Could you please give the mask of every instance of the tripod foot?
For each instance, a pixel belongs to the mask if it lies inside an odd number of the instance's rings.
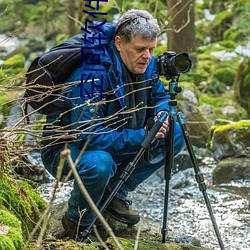
[[[162,242],[165,243],[166,242],[166,238],[168,231],[168,229],[166,228],[162,228],[162,232],[161,230],[162,234]]]

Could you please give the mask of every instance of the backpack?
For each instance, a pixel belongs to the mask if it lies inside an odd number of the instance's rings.
[[[55,97],[59,97],[60,90],[65,86],[65,82],[75,69],[80,66],[82,62],[86,59],[86,55],[93,53],[91,48],[100,47],[100,44],[94,45],[87,49],[82,49],[83,39],[83,34],[79,34],[70,38],[47,52],[33,61],[27,71],[26,76],[26,89],[24,94],[25,108],[25,114],[28,120],[28,106],[30,105],[33,109],[41,114],[47,115],[51,110]],[[101,46],[102,47],[110,43],[115,33],[115,25],[111,23],[105,23],[102,29],[98,28],[94,33],[104,32],[108,39]],[[92,22],[98,25],[93,27],[99,27],[103,24],[99,22]]]
[[[28,69],[26,75],[26,86],[24,95],[25,105],[25,113],[27,116],[28,105],[30,105],[33,109],[41,114],[48,114],[49,110],[51,110],[51,106],[53,102],[54,97],[59,95],[58,93],[64,84],[66,80],[71,74],[83,61],[88,50],[84,50],[84,55],[82,49],[82,39],[81,41],[82,34],[79,34],[72,37],[65,41],[61,44],[51,49],[47,52],[41,56],[36,58],[31,64]]]

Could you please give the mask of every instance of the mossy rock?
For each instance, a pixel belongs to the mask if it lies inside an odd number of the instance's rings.
[[[213,172],[213,184],[229,183],[230,181],[244,179],[249,179],[250,177],[250,158],[243,157],[241,158],[233,158],[229,157],[219,162],[216,166]]]
[[[9,250],[17,250],[22,249],[23,243],[24,245],[24,240],[22,234],[21,224],[17,217],[12,214],[8,211],[3,209],[0,209],[0,249]]]
[[[226,91],[225,93],[219,96],[211,96],[207,94],[200,93],[199,96],[199,101],[200,107],[205,117],[213,123],[218,119],[225,119],[225,118],[231,121],[237,121],[245,119],[248,119],[249,117],[246,110],[240,106],[237,102],[234,97],[234,94],[230,91]]]
[[[87,250],[100,250],[104,249],[100,242],[94,242],[90,244],[75,242],[72,240],[64,241],[66,240],[58,240],[51,238],[44,239],[42,244],[42,248],[44,245],[44,249],[49,249],[72,250],[78,250],[82,249]],[[205,247],[200,247],[192,245],[181,243],[176,243],[172,242],[162,243],[159,239],[159,241],[148,239],[139,239],[138,250],[212,250]],[[118,240],[124,250],[134,250],[135,240],[133,239],[127,239],[119,237],[118,236]],[[108,238],[105,244],[109,247],[107,248],[111,250],[115,250],[119,249],[115,246],[113,239]],[[30,245],[31,249],[42,249],[35,247],[35,243],[34,243]]]
[[[219,160],[227,157],[234,156],[250,156],[248,151],[247,151],[250,146],[250,120],[244,120],[236,122],[231,122],[225,125],[215,125],[211,127],[210,134],[211,138],[209,147],[214,153],[214,157]]]
[[[200,247],[188,244],[171,242],[162,243],[159,239],[159,241],[148,239],[150,240],[144,239],[143,240],[139,240],[138,245],[138,250],[153,250],[151,249],[158,250],[205,250],[207,249],[208,250],[208,248]],[[124,250],[132,250],[134,249],[135,241],[134,239],[130,239],[118,238],[118,239]],[[111,244],[114,245],[113,239],[109,238],[106,242]]]
[[[6,175],[2,174],[0,180],[0,207],[4,207],[17,217],[21,222],[22,229],[24,238],[27,238],[29,234],[33,229],[36,223],[39,219],[41,215],[41,211],[45,210],[46,206],[46,202],[41,198],[37,191],[32,185],[25,180],[17,180]]]

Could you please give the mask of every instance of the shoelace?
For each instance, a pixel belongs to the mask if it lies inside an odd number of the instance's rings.
[[[128,207],[132,205],[132,201],[130,200],[124,200],[123,203],[126,209],[130,208]]]

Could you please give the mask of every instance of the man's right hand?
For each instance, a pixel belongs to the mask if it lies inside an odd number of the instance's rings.
[[[168,115],[167,117],[163,123],[161,127],[157,133],[155,137],[155,139],[164,138],[165,138],[166,134],[169,130],[169,122]],[[162,111],[158,113],[154,118],[155,122],[157,121],[160,116],[162,112]]]

